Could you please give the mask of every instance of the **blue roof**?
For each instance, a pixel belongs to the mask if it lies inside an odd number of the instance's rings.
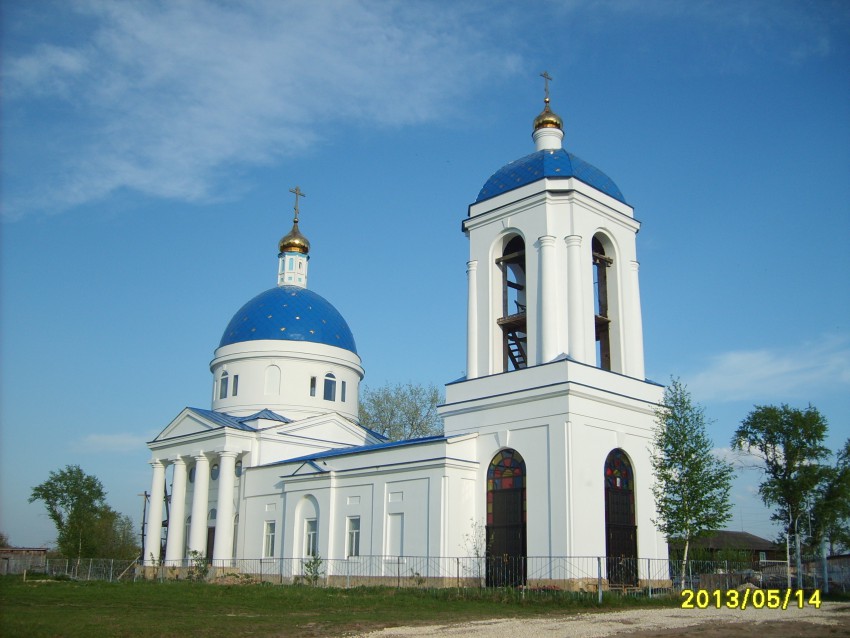
[[[333,305],[313,291],[295,286],[279,286],[259,294],[243,306],[233,317],[224,331],[219,347],[242,342],[257,340],[276,340],[305,341],[339,347],[357,354],[356,345],[351,331],[343,318]]]
[[[220,412],[196,408],[187,408],[191,411],[206,419],[224,427],[229,427],[245,431],[257,431],[257,428],[247,425],[247,422],[259,419],[273,420],[283,423],[291,423],[292,420],[266,409],[248,416],[242,417],[236,417]]]
[[[436,435],[421,438],[401,440],[363,446],[355,446],[332,449],[279,462],[273,464],[280,464],[298,462],[305,462],[318,459],[347,455],[392,448],[436,442],[448,440],[450,437],[443,435]]]
[[[480,202],[544,178],[569,178],[574,177],[621,202],[626,203],[622,193],[610,177],[597,168],[563,149],[541,150],[507,164],[489,178],[478,195],[476,202]]]

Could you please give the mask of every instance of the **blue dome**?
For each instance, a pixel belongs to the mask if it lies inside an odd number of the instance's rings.
[[[339,347],[357,354],[356,345],[352,334],[346,322],[333,305],[311,290],[294,286],[279,286],[259,294],[243,306],[233,317],[224,331],[219,347],[242,342],[257,340],[276,340],[305,341]]]
[[[626,203],[621,191],[607,175],[595,167],[563,149],[541,150],[506,165],[491,176],[480,191],[476,203],[496,196],[544,178],[567,178],[574,177],[621,202]]]

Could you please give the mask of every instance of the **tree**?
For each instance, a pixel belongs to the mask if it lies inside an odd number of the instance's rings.
[[[677,379],[672,379],[664,394],[663,403],[657,410],[651,461],[655,477],[653,492],[659,517],[655,524],[669,538],[683,541],[684,548],[681,572],[684,579],[690,542],[723,526],[730,518],[730,495],[733,467],[712,454],[712,443],[707,434],[703,407],[693,403],[687,388]]]
[[[850,549],[850,439],[848,439],[838,453],[835,466],[826,470],[827,477],[818,488],[811,510],[812,525],[810,525],[808,543],[811,552],[815,553],[822,542],[827,541],[830,546],[830,554],[834,554],[837,548]]]
[[[4,533],[0,531],[0,547],[6,548],[11,547],[8,536]]]
[[[77,465],[69,465],[61,470],[50,472],[48,479],[33,489],[28,502],[43,501],[50,517],[57,529],[57,546],[62,554],[68,557],[130,557],[137,554],[138,550],[132,530],[132,523],[129,518],[116,512],[105,503],[106,493],[100,480],[87,474]]]
[[[796,551],[799,577],[800,573],[800,548],[799,537],[796,533],[801,516],[813,502],[823,484],[829,477],[829,468],[821,463],[830,454],[824,443],[828,425],[825,418],[811,404],[803,411],[784,404],[780,406],[756,406],[741,423],[732,438],[732,447],[753,455],[761,460],[763,477],[758,489],[764,505],[776,507],[771,518],[781,523],[786,531],[786,540],[795,537],[797,541]]]
[[[387,385],[374,390],[368,387],[364,388],[360,402],[359,413],[360,422],[363,426],[379,433],[393,441],[430,436],[442,433],[442,423],[435,408],[443,401],[439,391],[435,385],[408,384]]]

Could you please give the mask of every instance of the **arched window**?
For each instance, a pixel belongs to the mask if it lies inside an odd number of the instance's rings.
[[[501,255],[495,261],[501,275],[502,312],[496,323],[501,327],[503,338],[503,370],[507,371],[526,367],[527,363],[526,281],[525,276],[525,245],[521,236],[514,236],[505,242]]]
[[[598,234],[592,241],[593,274],[594,280],[594,303],[596,354],[597,366],[606,370],[611,370],[611,337],[610,333],[611,317],[609,313],[608,278],[608,269],[613,265],[613,259],[605,253],[605,249]]]
[[[331,373],[327,373],[324,379],[324,385],[323,396],[324,400],[331,401],[335,401],[336,393],[336,381],[335,376]]]
[[[279,367],[275,365],[271,365],[266,368],[265,374],[264,391],[265,396],[277,396],[280,392],[280,388],[281,372]]]
[[[526,465],[521,455],[516,450],[506,449],[496,454],[491,461],[487,473],[486,545],[487,565],[486,582],[488,586],[516,586],[525,584],[526,574]]]
[[[221,375],[219,383],[219,400],[226,399],[228,394],[228,384],[229,376],[226,370]]]
[[[606,552],[608,564],[608,579],[611,584],[633,585],[637,584],[637,548],[636,539],[637,531],[635,520],[634,474],[629,458],[623,450],[618,448],[611,451],[606,459],[604,469],[605,492]]]

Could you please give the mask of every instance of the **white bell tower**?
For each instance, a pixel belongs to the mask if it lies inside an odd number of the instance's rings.
[[[599,170],[563,149],[562,120],[549,107],[547,74],[544,109],[534,121],[535,152],[503,167],[488,180],[462,224],[471,244],[468,268],[468,334],[467,379],[545,364],[562,357],[639,379],[644,380],[644,359],[636,245],[636,236],[640,225],[614,182]]]

